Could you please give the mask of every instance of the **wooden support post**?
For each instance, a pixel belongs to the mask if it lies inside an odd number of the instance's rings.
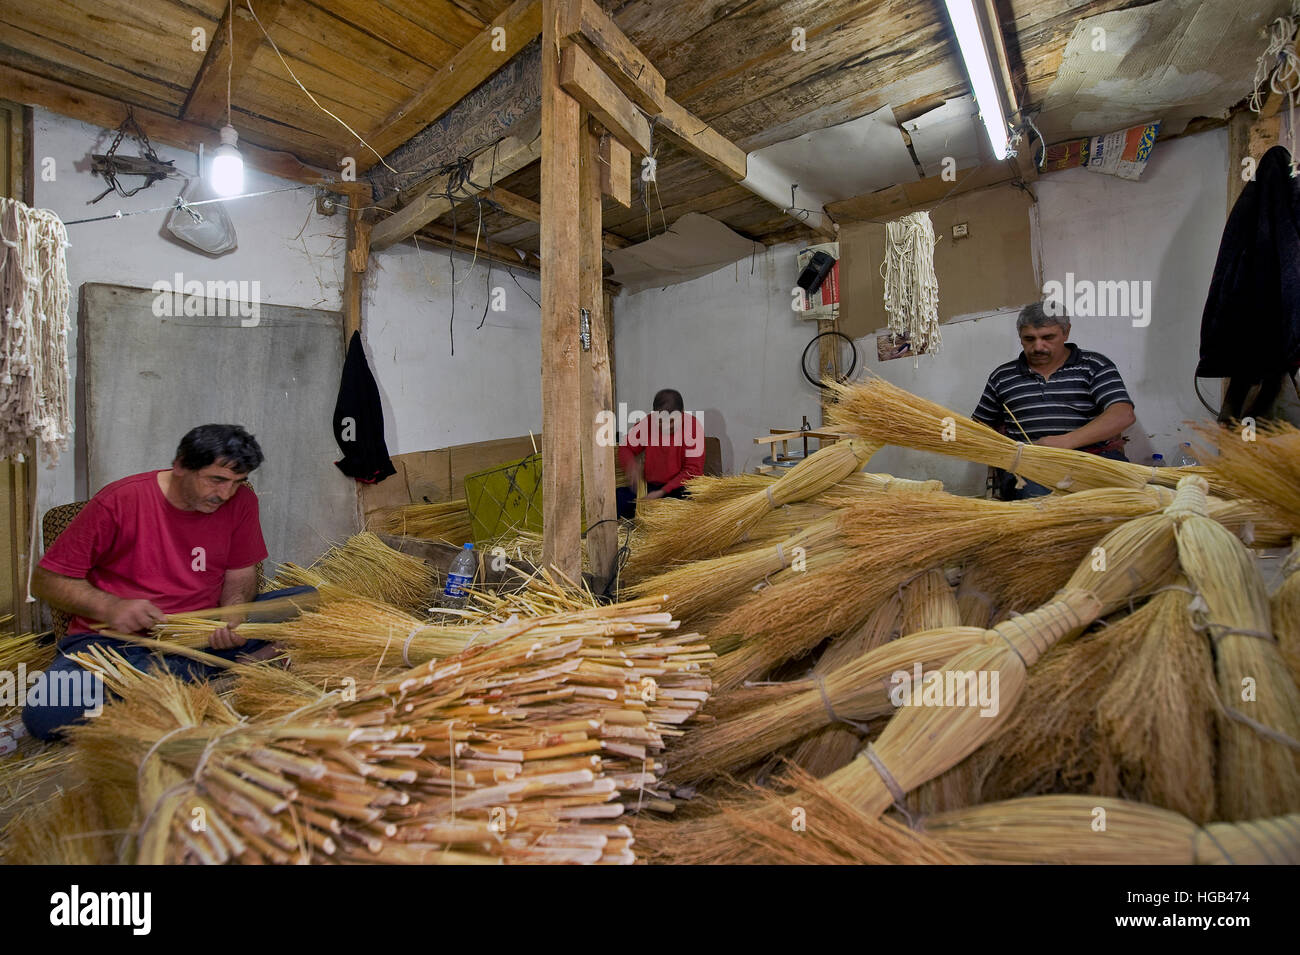
[[[631,208],[631,166],[630,151],[613,137],[609,132],[605,131],[600,139],[600,171],[602,192],[625,208]]]
[[[361,221],[359,208],[354,204],[348,209],[347,246],[343,296],[345,349],[350,342],[353,334],[361,329],[362,294],[369,253],[369,243],[370,223]]]
[[[597,428],[597,415],[602,412],[613,414],[613,394],[604,311],[605,301],[602,277],[603,262],[601,236],[602,204],[599,137],[592,129],[584,129],[581,142],[579,233],[580,246],[580,302],[588,312],[590,335],[588,352],[579,355],[583,435],[582,442],[582,465],[588,563],[598,591],[603,590],[612,578],[618,546],[616,497],[614,481],[615,447],[610,435]]]
[[[560,87],[556,35],[558,0],[543,0],[542,80],[541,257],[543,264],[541,280],[542,309],[541,375],[543,442],[543,566],[556,568],[577,582],[581,574],[580,506],[580,446],[590,424],[581,421],[578,330],[580,295],[580,246],[578,217],[573,213],[580,207],[579,168],[580,139],[583,133],[580,105]]]
[[[1256,114],[1247,108],[1232,115],[1228,123],[1228,148],[1227,213],[1231,210],[1253,174],[1254,168],[1269,148],[1278,143],[1281,130],[1281,117],[1275,113],[1267,116]]]

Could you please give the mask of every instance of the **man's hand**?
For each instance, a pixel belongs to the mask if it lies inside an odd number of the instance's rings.
[[[236,632],[236,624],[228,624],[212,632],[209,643],[211,649],[222,650],[232,649],[247,644],[247,639]]]
[[[149,601],[141,599],[125,600],[118,599],[112,607],[105,621],[111,629],[126,633],[134,633],[148,630],[165,619],[165,614]]]
[[[1075,445],[1068,433],[1066,434],[1045,436],[1035,440],[1034,443],[1041,446],[1065,449],[1075,449]]]
[[[646,500],[663,498],[665,495],[662,489],[648,490],[645,497]]]

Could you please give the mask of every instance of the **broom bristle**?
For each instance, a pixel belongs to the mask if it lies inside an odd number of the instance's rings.
[[[1229,820],[1244,820],[1280,815],[1300,809],[1300,773],[1294,748],[1300,738],[1300,693],[1272,636],[1268,596],[1253,559],[1238,539],[1212,519],[1192,514],[1180,522],[1176,537],[1181,565],[1205,604],[1200,619],[1214,641],[1219,692],[1225,718],[1221,721],[1218,784],[1220,817]]]

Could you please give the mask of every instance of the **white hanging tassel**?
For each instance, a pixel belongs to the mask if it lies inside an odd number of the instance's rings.
[[[933,262],[935,237],[929,213],[923,211],[910,214],[887,224],[886,248],[882,271],[884,282],[884,305],[888,315],[888,328],[893,336],[906,336],[911,345],[913,355],[937,352],[942,344],[938,313],[938,285]]]
[[[33,436],[45,443],[50,468],[56,465],[60,452],[67,450],[72,427],[67,343],[70,288],[66,265],[67,232],[61,220],[50,210],[33,210],[17,200],[0,198],[0,415],[0,459],[19,459]]]

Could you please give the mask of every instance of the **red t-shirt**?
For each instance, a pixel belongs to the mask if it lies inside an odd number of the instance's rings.
[[[671,492],[688,480],[702,474],[704,462],[704,433],[698,421],[692,414],[682,414],[680,427],[670,436],[665,425],[655,425],[653,415],[648,415],[631,427],[619,449],[620,463],[625,473],[638,453],[645,451],[644,476],[647,484],[661,484],[665,493]]]
[[[114,481],[96,494],[46,552],[38,565],[59,575],[86,580],[97,588],[123,599],[147,599],[166,614],[220,606],[225,571],[253,566],[268,555],[260,527],[257,497],[250,487],[241,486],[233,497],[212,513],[179,510],[167,500],[159,484],[156,470]],[[94,632],[91,621],[75,615],[69,625],[69,634]]]

